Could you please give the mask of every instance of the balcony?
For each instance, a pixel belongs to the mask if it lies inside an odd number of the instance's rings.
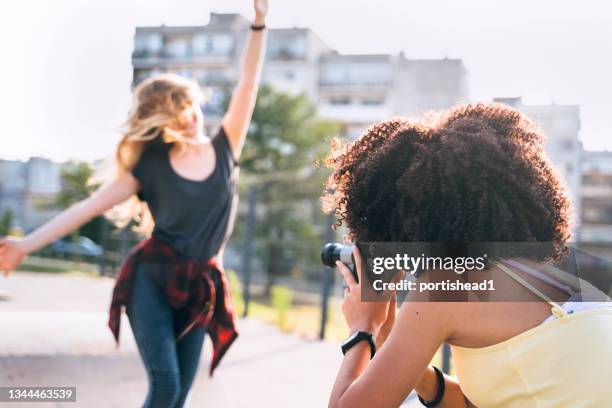
[[[297,52],[292,50],[288,48],[281,48],[274,50],[270,50],[267,54],[267,59],[277,61],[301,61],[306,60],[306,55],[302,52]]]
[[[344,104],[320,103],[317,107],[319,116],[326,119],[336,120],[348,124],[369,124],[387,119],[392,116],[392,112],[388,106],[383,104],[377,105],[371,105],[350,103]]]
[[[612,185],[606,184],[589,184],[583,183],[582,187],[581,192],[582,197],[586,199],[590,198],[595,199],[600,199],[608,201],[612,201]]]
[[[358,96],[363,96],[367,97],[381,95],[385,95],[392,85],[392,81],[390,79],[382,78],[357,78],[353,77],[339,78],[329,78],[321,77],[318,82],[319,92],[323,95],[348,94]]]
[[[132,59],[147,59],[158,58],[162,55],[160,50],[154,50],[142,49],[140,50],[134,50],[132,54]]]
[[[319,100],[335,107],[343,105],[350,105],[365,109],[376,109],[385,104],[391,90],[391,83],[384,81],[352,81],[348,80],[340,81],[335,80],[331,81],[320,80],[318,86]],[[345,98],[349,101],[342,102]]]
[[[230,50],[203,52],[194,52],[190,49],[177,53],[163,49],[161,50],[135,50],[132,54],[132,61],[134,68],[152,68],[162,64],[178,64],[201,63],[224,64],[232,62],[234,57],[234,50]]]
[[[377,87],[385,87],[390,86],[392,82],[390,78],[359,78],[355,77],[336,78],[330,78],[322,77],[319,81],[319,86],[346,86],[357,87],[361,86],[368,87],[372,86]]]
[[[204,86],[221,87],[223,88],[231,86],[234,84],[234,81],[228,76],[222,73],[212,72],[207,72],[206,74],[200,75],[196,78],[200,85]]]

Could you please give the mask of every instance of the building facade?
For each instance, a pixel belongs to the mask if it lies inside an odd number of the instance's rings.
[[[581,240],[586,242],[612,245],[612,152],[608,151],[586,151],[583,156],[582,165],[582,187],[581,191],[582,201]]]
[[[306,28],[269,29],[268,47],[261,81],[280,91],[294,95],[304,94],[317,106],[320,117],[340,121],[347,136],[354,137],[371,124],[394,116],[413,116],[425,111],[442,109],[468,100],[467,74],[461,59],[411,60],[402,55],[346,55],[336,52],[311,30]],[[219,122],[224,94],[238,79],[242,51],[251,24],[241,15],[212,13],[208,25],[196,27],[136,27],[133,59],[134,85],[153,74],[171,72],[196,79],[209,99],[205,109],[210,127],[216,126]]]
[[[495,102],[508,104],[522,112],[542,130],[545,136],[545,151],[557,174],[566,185],[572,208],[572,240],[577,241],[581,239],[582,191],[582,173],[581,162],[583,158],[583,147],[579,137],[580,125],[580,110],[578,105],[561,105],[557,104],[539,105],[524,104],[519,96],[518,98],[494,98]]]
[[[42,224],[59,211],[49,205],[54,201],[61,189],[60,165],[47,159],[34,157],[25,162],[19,161],[0,160],[0,216],[7,211],[13,212],[13,224],[27,232]]]
[[[269,29],[268,45],[262,80],[276,89],[293,95],[304,94],[316,105],[321,118],[336,120],[342,124],[344,134],[351,138],[357,137],[370,124],[395,116],[415,117],[426,111],[443,109],[469,100],[467,73],[462,60],[445,58],[428,60],[410,59],[403,54],[349,55],[339,53],[326,44],[318,35],[308,28]],[[209,132],[220,123],[224,95],[238,79],[241,55],[249,30],[250,22],[239,14],[212,14],[206,26],[180,27],[136,27],[133,59],[134,85],[153,74],[171,72],[196,79],[209,99],[205,107]],[[496,102],[509,104],[523,112],[541,128],[546,136],[545,150],[557,173],[566,184],[572,205],[573,240],[581,240],[581,218],[587,214],[582,210],[583,192],[583,147],[579,138],[580,124],[580,111],[578,105],[532,105],[523,103],[522,98],[495,98]],[[585,230],[586,238],[593,233]]]

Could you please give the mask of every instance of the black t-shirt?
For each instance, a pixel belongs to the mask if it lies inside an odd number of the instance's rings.
[[[147,203],[155,222],[153,235],[169,243],[181,254],[194,259],[207,260],[218,253],[231,232],[237,201],[235,195],[238,166],[235,162],[225,131],[222,127],[212,141],[216,158],[215,166],[209,177],[201,181],[188,180],[175,172],[170,163],[169,152],[173,145],[156,140],[147,145],[132,172],[140,184],[139,198]]]

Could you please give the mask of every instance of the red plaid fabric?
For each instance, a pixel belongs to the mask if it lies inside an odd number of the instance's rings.
[[[143,241],[133,248],[125,261],[117,278],[111,302],[108,324],[118,345],[119,341],[120,322],[122,306],[127,305],[131,292],[134,271],[140,262],[168,263],[169,272],[166,277],[165,293],[168,302],[172,308],[184,310],[188,314],[190,323],[180,331],[177,340],[184,336],[194,326],[205,327],[213,342],[213,354],[210,369],[211,377],[221,359],[238,335],[232,301],[226,277],[216,258],[204,261],[183,258],[167,243],[154,237]],[[218,273],[222,283],[223,293],[217,293],[212,274]]]

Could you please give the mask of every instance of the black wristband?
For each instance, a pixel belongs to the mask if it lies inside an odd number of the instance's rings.
[[[433,400],[429,401],[425,401],[421,396],[418,396],[419,400],[425,407],[430,408],[437,407],[435,406],[439,405],[443,398],[445,390],[445,382],[443,373],[437,367],[433,366],[437,378],[438,384],[437,392]]]
[[[371,354],[371,358],[373,358],[376,352],[376,346],[373,335],[369,333],[360,331],[354,333],[342,343],[341,349],[344,355],[354,346],[361,341],[367,341],[370,347]]]
[[[251,28],[252,31],[261,31],[265,29],[266,27],[266,25],[264,24],[260,25],[256,25],[252,24],[250,28]]]

